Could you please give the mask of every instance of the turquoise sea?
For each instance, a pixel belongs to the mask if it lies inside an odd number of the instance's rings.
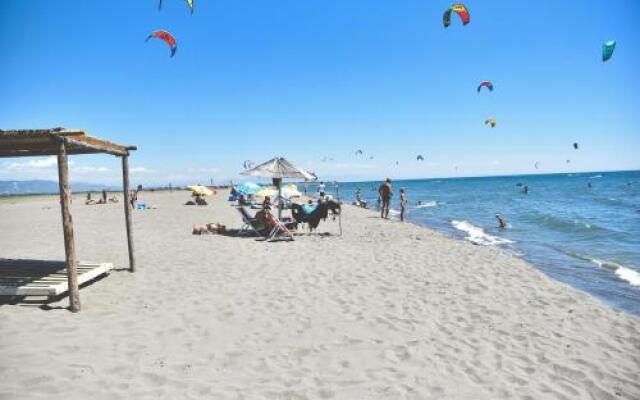
[[[442,231],[452,236],[484,246],[495,246],[525,259],[553,278],[585,291],[615,308],[640,316],[640,171],[628,171],[470,178],[407,180],[393,182],[394,192],[392,217],[397,216],[399,187],[406,189],[410,205],[407,219],[412,222]],[[348,203],[354,199],[356,188],[361,188],[363,198],[369,201],[372,208],[376,208],[378,182],[359,182],[355,183],[340,183],[340,198]],[[507,230],[498,229],[495,213],[499,213],[510,223]],[[524,194],[524,185],[528,185],[528,194]]]

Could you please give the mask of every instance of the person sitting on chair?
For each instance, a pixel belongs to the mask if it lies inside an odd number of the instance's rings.
[[[208,204],[204,198],[203,196],[197,195],[195,199],[196,204],[199,206],[204,206],[208,205]]]
[[[270,196],[265,196],[262,206],[263,206],[262,210],[258,211],[255,216],[255,228],[259,231],[265,230],[268,226],[267,214],[270,213],[271,207],[271,201]]]
[[[265,196],[262,206],[263,206],[263,210],[268,210],[270,211],[272,207],[271,199],[270,196]]]

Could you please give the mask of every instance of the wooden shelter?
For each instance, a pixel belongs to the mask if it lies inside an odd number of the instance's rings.
[[[121,157],[122,161],[123,185],[125,217],[129,256],[129,268],[131,272],[135,272],[135,263],[131,223],[131,208],[128,200],[129,186],[129,173],[128,162],[129,152],[138,149],[134,146],[126,146],[89,136],[82,130],[68,130],[64,128],[54,128],[52,129],[20,130],[0,130],[0,158],[9,157],[44,156],[57,155],[60,197],[65,251],[65,260],[68,284],[70,307],[71,312],[77,312],[81,309],[79,296],[77,263],[75,247],[73,223],[71,209],[71,194],[69,180],[68,155],[103,153]]]

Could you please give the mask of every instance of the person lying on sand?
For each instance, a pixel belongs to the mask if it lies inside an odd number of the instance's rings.
[[[218,223],[209,223],[204,226],[200,225],[194,225],[192,232],[192,234],[196,235],[211,234],[216,234],[223,233],[227,230],[225,226]]]
[[[506,220],[505,220],[498,214],[496,214],[496,218],[498,222],[500,230],[501,229],[507,229],[508,226]]]

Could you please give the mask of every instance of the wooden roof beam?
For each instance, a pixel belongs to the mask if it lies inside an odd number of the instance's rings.
[[[52,138],[56,141],[63,141],[66,145],[70,146],[70,153],[73,154],[75,147],[79,148],[88,152],[105,153],[117,156],[128,156],[128,150],[121,146],[114,145],[110,143],[95,139],[90,143],[86,141],[73,139],[66,137],[59,137],[54,135]]]

